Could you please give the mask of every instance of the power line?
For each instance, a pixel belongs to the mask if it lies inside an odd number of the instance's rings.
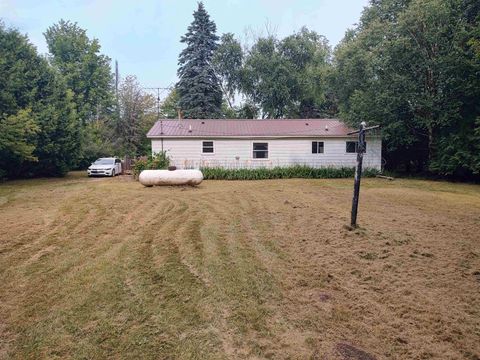
[[[163,90],[161,91],[171,90],[171,86],[169,87],[142,87],[142,89],[147,90],[155,90],[157,93],[156,99],[157,105],[157,122],[160,121],[161,131],[161,135],[163,135],[163,121],[160,117],[160,91]],[[164,151],[163,146],[163,137],[161,140],[161,149],[162,153]]]

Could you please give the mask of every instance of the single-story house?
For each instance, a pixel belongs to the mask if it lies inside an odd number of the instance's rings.
[[[180,168],[218,167],[233,168],[247,168],[304,165],[315,167],[354,167],[356,162],[357,135],[347,135],[353,130],[337,119],[199,119],[184,119],[172,120],[167,119],[156,122],[147,135],[152,144],[152,154],[165,150],[172,164]],[[381,150],[382,146],[380,136],[368,133],[366,141],[367,145],[364,157],[364,167],[380,169],[382,164]]]

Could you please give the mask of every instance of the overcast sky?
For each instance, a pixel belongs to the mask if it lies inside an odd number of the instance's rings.
[[[130,74],[136,75],[143,86],[158,86],[165,87],[176,81],[177,57],[183,46],[179,41],[193,19],[192,14],[197,6],[197,0],[140,0],[134,1],[106,0],[0,0],[0,17],[7,26],[15,27],[28,35],[31,41],[41,53],[47,52],[43,34],[47,27],[62,19],[78,22],[79,26],[87,30],[88,36],[98,38],[102,47],[102,52],[113,60],[118,60],[121,77]],[[217,26],[217,33],[233,32],[242,41],[247,40],[246,33],[265,31],[267,27],[281,38],[305,26],[327,37],[333,47],[342,39],[346,30],[358,22],[362,11],[369,0],[204,0],[205,7]]]

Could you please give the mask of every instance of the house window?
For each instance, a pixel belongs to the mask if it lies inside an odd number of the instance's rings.
[[[358,149],[358,141],[347,141],[346,144],[346,152],[349,153],[357,153]],[[365,153],[367,148],[367,144],[365,141],[365,147],[364,151]]]
[[[313,141],[312,144],[312,154],[319,154],[324,153],[324,142],[317,141]]]
[[[256,159],[267,159],[268,157],[268,143],[253,143],[253,158]]]
[[[202,144],[202,153],[214,153],[214,145],[213,141],[203,141]]]

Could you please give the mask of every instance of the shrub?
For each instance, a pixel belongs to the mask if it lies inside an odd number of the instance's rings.
[[[336,168],[332,167],[313,168],[311,167],[298,165],[298,166],[268,168],[246,169],[242,168],[238,169],[212,168],[206,167],[201,169],[204,179],[213,180],[252,180],[275,179],[304,178],[314,179],[329,178],[349,178],[354,176],[355,168],[351,167]],[[363,170],[363,177],[372,177],[380,173],[377,169],[367,168]]]
[[[170,160],[165,151],[148,156],[148,158],[138,159],[135,163],[132,168],[134,177],[138,178],[139,174],[144,170],[167,169],[170,164]]]

